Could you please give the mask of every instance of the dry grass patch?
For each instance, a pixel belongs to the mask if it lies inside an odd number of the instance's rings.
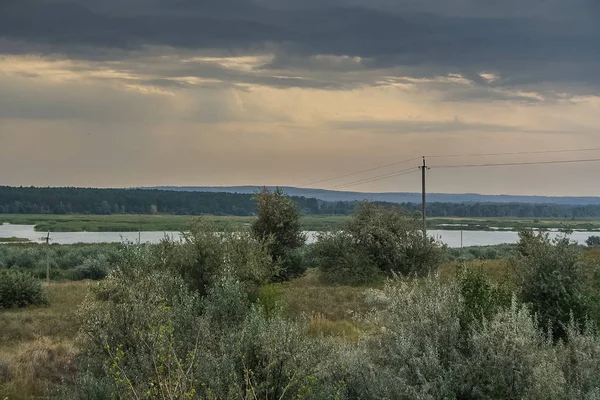
[[[0,311],[0,364],[0,399],[57,398],[60,386],[72,383],[75,376],[75,357],[77,352],[73,344],[79,328],[76,317],[76,312],[93,283],[85,282],[69,282],[65,283],[51,283],[45,287],[50,301],[50,307],[33,307]]]
[[[308,335],[312,337],[328,337],[339,338],[354,343],[358,342],[360,335],[358,328],[351,322],[344,320],[332,321],[321,315],[316,314],[309,317],[307,328]]]
[[[455,278],[457,273],[458,269],[465,265],[468,268],[481,268],[490,279],[495,283],[509,282],[513,280],[514,276],[514,272],[511,267],[508,259],[498,259],[496,260],[477,260],[461,263],[456,262],[446,263],[441,265],[439,271],[440,278],[445,281]]]
[[[43,337],[49,337],[55,339],[72,339],[76,336],[78,328],[76,317],[76,311],[84,299],[92,283],[88,282],[68,282],[64,283],[51,283],[45,287],[50,303],[50,307],[32,307],[0,311],[0,351],[5,348],[24,341],[31,341]]]
[[[18,354],[7,361],[0,361],[0,365],[4,365],[2,373],[4,377],[4,382],[0,381],[0,395],[12,399],[47,398],[56,398],[63,386],[74,384],[76,373],[76,350],[70,342],[55,342],[49,338],[42,338],[22,345]]]
[[[302,277],[281,285],[284,301],[286,305],[286,313],[291,317],[296,317],[302,315],[318,315],[332,321],[347,320],[355,313],[368,311],[369,307],[365,300],[364,293],[367,287],[358,287],[338,285],[331,285],[322,283],[317,269],[311,269]]]

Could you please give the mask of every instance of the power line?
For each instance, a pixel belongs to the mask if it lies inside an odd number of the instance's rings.
[[[403,164],[420,159],[420,157],[413,158],[385,165],[375,167],[356,172],[342,175],[329,178],[321,180],[308,183],[304,185],[300,186],[300,188],[303,188],[317,184],[331,181],[347,177],[358,175],[364,173],[373,171],[389,167]]]
[[[418,169],[416,166],[411,168],[407,169],[377,176],[347,183],[348,184],[342,184],[326,188],[325,190],[340,189],[358,185],[365,183],[368,183],[394,177],[400,176],[412,173],[417,171]]]
[[[537,151],[510,152],[496,153],[481,153],[461,154],[439,155],[431,155],[425,157],[432,158],[445,158],[466,157],[489,156],[515,155],[521,155],[544,154],[578,152],[598,151],[600,148],[590,148],[586,149],[557,150]]]
[[[596,158],[594,159],[587,159],[565,160],[545,161],[529,162],[507,163],[480,164],[447,165],[435,166],[433,168],[458,168],[481,167],[508,166],[529,165],[554,164],[579,163],[595,162],[599,162],[600,158]]]

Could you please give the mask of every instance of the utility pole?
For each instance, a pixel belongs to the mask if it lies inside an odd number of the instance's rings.
[[[425,156],[423,156],[423,163],[420,167],[422,174],[422,210],[423,228],[423,232],[424,240],[427,240],[426,216],[426,171],[429,169],[426,164]]]
[[[48,284],[50,283],[50,255],[49,244],[50,238],[50,234],[49,231],[45,239],[46,243],[47,251],[46,249],[47,254],[46,261],[46,276]]]

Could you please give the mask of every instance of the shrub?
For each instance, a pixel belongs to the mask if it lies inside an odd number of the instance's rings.
[[[107,259],[104,255],[100,255],[96,258],[89,258],[85,260],[82,264],[74,269],[71,274],[71,280],[101,280],[107,277],[110,266]]]
[[[345,232],[340,232],[336,233],[328,233],[320,235],[315,246],[315,252],[318,262],[318,266],[325,281],[331,283],[354,285],[361,285],[375,282],[380,279],[380,271],[366,252],[361,249],[351,235]]]
[[[0,271],[0,308],[25,307],[31,305],[47,305],[48,301],[40,280],[33,277],[30,274],[13,269],[5,271]]]
[[[86,299],[79,312],[79,317],[81,324],[79,341],[82,352],[82,376],[90,375],[107,378],[101,380],[105,385],[100,384],[95,380],[89,380],[90,384],[114,393],[130,393],[130,385],[135,388],[136,393],[145,393],[151,389],[149,385],[160,382],[161,377],[154,368],[160,366],[165,369],[173,368],[173,373],[180,373],[174,364],[167,364],[163,357],[167,354],[177,355],[177,360],[185,360],[187,348],[183,345],[195,340],[194,327],[200,306],[197,296],[191,292],[180,277],[167,270],[158,270],[130,264],[125,268],[118,268],[99,284]]]
[[[565,344],[559,344],[557,351],[561,368],[565,377],[568,399],[596,399],[600,398],[600,338],[596,329],[592,324],[587,324],[583,330],[571,323],[568,328],[567,332],[568,342]]]
[[[310,392],[320,380],[318,366],[322,357],[326,355],[322,346],[305,336],[300,322],[288,321],[277,313],[267,314],[260,306],[252,305],[245,290],[232,271],[226,268],[219,277],[208,289],[204,298],[199,300],[178,277],[168,272],[138,268],[125,274],[116,269],[95,291],[94,295],[88,298],[80,313],[83,323],[81,332],[83,355],[78,398],[103,390],[105,397],[114,394],[124,398],[256,398],[275,399],[310,398]]]
[[[278,280],[288,280],[298,276],[305,272],[306,266],[296,251],[306,243],[306,237],[302,231],[300,220],[300,212],[295,203],[278,188],[272,192],[264,187],[256,196],[258,217],[251,225],[252,234],[257,240],[266,243],[273,260],[280,268]]]
[[[164,239],[159,245],[149,247],[150,258],[146,262],[154,268],[170,270],[180,275],[190,288],[204,295],[208,287],[212,285],[226,267],[239,278],[248,292],[256,296],[260,286],[271,280],[277,272],[277,267],[272,261],[268,248],[270,241],[261,242],[253,238],[250,233],[234,227],[227,227],[221,228],[221,232],[217,233],[215,227],[199,218],[184,232],[182,241],[178,242],[168,238]]]
[[[511,305],[512,293],[505,288],[498,286],[492,283],[481,268],[468,268],[464,267],[459,270],[458,277],[458,286],[464,302],[463,324],[470,329],[473,323],[482,324],[485,320],[489,321],[500,311],[507,308]]]
[[[317,257],[327,280],[334,282],[349,283],[367,283],[375,281],[379,274],[386,274],[390,276],[396,274],[405,276],[410,275],[425,276],[436,270],[444,257],[444,246],[430,238],[424,238],[420,222],[414,217],[406,216],[399,206],[380,206],[373,203],[365,202],[359,205],[356,213],[340,234],[320,236],[322,243],[317,243]]]
[[[365,347],[350,357],[345,357],[340,362],[349,373],[344,376],[344,386],[360,396],[349,398],[464,399],[561,399],[586,397],[566,397],[571,388],[563,372],[562,359],[552,342],[538,329],[536,321],[528,309],[513,300],[509,308],[502,308],[488,319],[484,319],[467,329],[463,329],[460,316],[465,314],[468,306],[461,293],[460,285],[455,283],[443,284],[435,277],[416,283],[406,282],[390,283],[382,290],[369,290],[369,297],[377,308],[368,320],[378,328],[379,334],[371,337],[361,344]],[[589,357],[580,357],[586,366],[580,369],[591,372],[600,355],[592,352]],[[592,373],[586,380],[592,387],[592,380],[597,376]],[[592,393],[589,386],[584,393]]]
[[[385,273],[393,272],[402,275],[414,274],[420,276],[424,276],[435,270],[443,258],[442,246],[430,238],[424,239],[420,221],[415,216],[406,216],[399,206],[379,206],[373,203],[364,202],[360,204],[355,214],[345,229],[356,241],[359,247],[366,253],[379,269]]]
[[[538,317],[540,328],[544,330],[550,328],[555,339],[566,338],[566,328],[573,317],[576,324],[583,324],[589,312],[589,305],[586,288],[586,273],[581,255],[581,249],[565,235],[552,240],[547,233],[534,234],[530,231],[521,231],[520,236],[520,241],[518,245],[520,254],[513,262],[516,269],[521,300],[530,305],[531,309]]]
[[[513,302],[511,307],[497,314],[488,321],[484,320],[481,327],[473,331],[469,341],[468,356],[461,390],[463,398],[486,399],[555,399],[564,397],[565,380],[551,344],[539,330],[528,309]]]

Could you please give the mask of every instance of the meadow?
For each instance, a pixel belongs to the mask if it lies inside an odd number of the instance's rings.
[[[480,399],[522,398],[591,399],[600,393],[600,339],[594,327],[600,320],[600,247],[583,247],[568,240],[526,230],[520,232],[518,244],[449,249],[432,239],[424,241],[419,220],[372,204],[363,204],[341,231],[320,237],[316,244],[304,245],[301,220],[287,199],[266,193],[271,201],[260,202],[262,213],[249,230],[230,229],[214,235],[227,221],[195,220],[183,242],[166,238],[158,244],[64,245],[6,244],[0,246],[0,382],[0,399],[62,398],[69,399],[112,398],[135,399],[172,398],[209,399],[330,399],[433,398]],[[40,284],[49,265],[51,281]],[[326,216],[319,223],[331,224]]]
[[[50,302],[50,306],[0,311],[0,398],[14,399],[51,398],[58,396],[65,387],[77,384],[76,359],[80,350],[76,339],[80,325],[78,318],[79,309],[90,290],[99,283],[87,280],[75,282],[71,281],[53,282],[45,285]],[[315,338],[324,337],[344,343],[355,343],[374,327],[354,318],[357,314],[369,312],[372,306],[367,300],[366,292],[372,289],[381,289],[382,284],[355,286],[325,284],[320,277],[320,272],[313,268],[300,277],[289,282],[273,284],[271,289],[282,302],[286,318],[305,318],[307,335]],[[505,257],[491,260],[482,259],[463,262],[446,262],[440,266],[439,274],[442,281],[450,281],[455,278],[460,267],[479,268],[494,282],[500,284],[514,279],[514,273]],[[585,258],[600,262],[600,249],[592,248],[585,251]],[[499,252],[506,254],[503,246],[497,246]]]
[[[0,311],[0,398],[16,399],[49,398],[59,395],[66,385],[76,385],[76,358],[79,350],[76,339],[80,325],[78,321],[79,308],[90,290],[97,282],[87,280],[75,282],[71,281],[53,282],[45,285],[50,303],[48,307],[35,307]],[[356,321],[353,315],[370,311],[370,305],[366,300],[365,292],[372,288],[381,288],[381,284],[364,286],[331,285],[322,282],[318,269],[309,269],[303,276],[289,282],[273,284],[272,289],[282,301],[285,315],[290,319],[306,318],[306,333],[312,337],[327,337],[344,342],[355,343],[370,327]],[[494,280],[502,281],[508,272],[502,260],[471,261],[468,265],[482,267]],[[447,263],[441,266],[440,275],[446,280],[452,279],[456,274],[458,263]]]

